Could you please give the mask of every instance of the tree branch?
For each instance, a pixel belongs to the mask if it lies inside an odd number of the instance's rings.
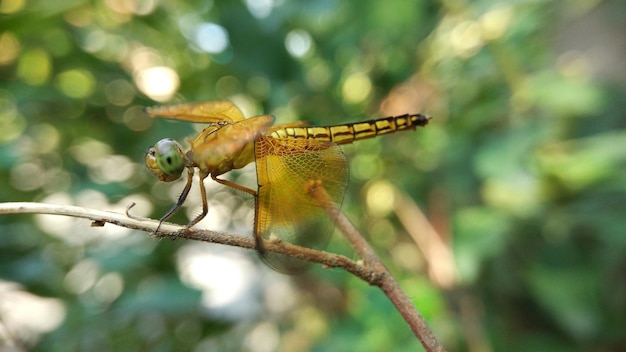
[[[390,300],[406,321],[427,351],[445,351],[422,316],[387,268],[364,238],[341,210],[335,206],[331,199],[319,181],[312,181],[308,186],[308,191],[324,209],[329,217],[334,220],[335,224],[351,244],[357,253],[364,261],[364,266],[368,268],[370,272],[368,277],[359,277],[371,285],[378,286]]]
[[[342,268],[371,285],[379,287],[396,307],[427,351],[445,351],[413,304],[390,273],[358,231],[338,208],[330,206],[323,206],[329,216],[335,220],[336,225],[345,235],[363,261],[354,261],[344,256],[294,245],[282,242],[266,242],[266,251],[282,254],[307,261],[321,264],[329,268]],[[228,233],[196,229],[168,223],[159,224],[158,220],[134,216],[128,212],[134,204],[128,206],[126,214],[85,208],[76,206],[25,202],[0,203],[0,214],[44,214],[68,216],[92,220],[92,226],[102,226],[106,223],[137,230],[149,232],[156,238],[166,237],[181,238],[233,246],[255,250],[254,238]],[[323,188],[313,185],[309,192],[322,204],[328,204],[325,199],[327,195]],[[158,226],[159,232],[155,233]]]

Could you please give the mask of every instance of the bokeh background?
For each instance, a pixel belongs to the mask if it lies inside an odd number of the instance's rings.
[[[144,152],[157,140],[168,137],[184,140],[202,126],[144,117],[142,107],[159,104],[217,99],[232,99],[248,116],[271,112],[279,122],[306,120],[319,125],[352,122],[387,115],[422,112],[436,117],[426,128],[345,146],[352,177],[342,208],[365,234],[449,351],[617,351],[626,349],[626,46],[626,5],[622,0],[520,1],[338,1],[242,0],[238,1],[94,0],[3,0],[0,4],[0,201],[31,201],[78,205],[104,210],[123,211],[130,202],[137,202],[135,214],[159,218],[173,203],[184,184],[162,184],[153,179],[143,165]],[[111,226],[92,228],[86,220],[50,216],[4,215],[0,217],[0,350],[78,351],[209,351],[414,351],[422,348],[383,294],[342,271],[315,268],[301,276],[283,276],[263,266],[252,251],[180,240],[156,240],[143,233]],[[198,227],[250,235],[253,217],[252,200],[207,180],[211,213]],[[183,224],[200,210],[196,187],[189,202],[173,221]],[[233,181],[255,185],[252,165],[228,175]],[[328,250],[355,256],[338,233]]]

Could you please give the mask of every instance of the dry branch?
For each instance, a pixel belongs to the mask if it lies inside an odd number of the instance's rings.
[[[312,185],[310,192],[324,208],[332,219],[335,219],[336,225],[345,235],[363,261],[354,261],[344,256],[279,242],[266,242],[266,250],[272,252],[323,265],[330,268],[342,268],[373,286],[378,286],[393,303],[427,351],[445,351],[411,301],[362,236],[341,211],[334,206],[325,206],[327,196],[323,188]],[[0,214],[44,214],[68,216],[92,220],[92,226],[103,226],[108,223],[136,230],[149,232],[156,237],[164,237],[181,238],[233,246],[250,249],[255,249],[254,238],[239,235],[185,227],[165,222],[159,226],[159,221],[130,215],[128,211],[133,205],[129,206],[126,214],[85,208],[76,206],[22,202],[0,203]],[[158,229],[158,234],[153,233]]]

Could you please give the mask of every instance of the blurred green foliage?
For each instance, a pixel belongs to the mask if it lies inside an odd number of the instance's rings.
[[[320,125],[357,121],[375,116],[422,112],[436,117],[425,129],[361,142],[344,148],[351,164],[351,181],[343,208],[370,240],[449,351],[614,351],[626,349],[626,159],[624,2],[618,1],[358,1],[225,1],[87,0],[39,1],[7,0],[0,2],[0,201],[44,201],[121,211],[134,200],[141,215],[160,217],[173,203],[182,185],[159,185],[143,168],[144,151],[164,136],[181,139],[195,132],[190,124],[151,120],[142,115],[141,108],[160,103],[222,99],[233,99],[247,114],[273,113],[279,122],[307,120]],[[159,241],[116,227],[90,228],[88,222],[56,217],[4,215],[0,219],[0,344],[44,351],[91,350],[313,350],[404,351],[420,349],[418,341],[382,293],[340,271],[317,268],[302,276],[284,277],[264,268],[251,252],[180,241]],[[250,199],[207,184],[215,213],[203,226],[241,233],[251,233]],[[329,249],[352,255],[340,236],[336,235]],[[234,180],[246,181],[254,171],[233,171]],[[422,211],[427,214],[433,227],[419,221]],[[187,214],[197,212],[197,197]],[[184,214],[173,219],[184,224]]]

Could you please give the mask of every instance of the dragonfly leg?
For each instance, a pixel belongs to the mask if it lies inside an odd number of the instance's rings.
[[[159,220],[159,224],[155,232],[158,233],[160,227],[163,222],[174,214],[182,205],[185,201],[188,195],[192,185],[194,170],[192,167],[189,167],[188,170],[187,182],[175,205],[162,217]]]
[[[245,192],[251,195],[256,197],[257,196],[257,192],[249,188],[228,180],[220,179],[213,175],[211,175],[211,178],[215,181],[226,186]]]
[[[208,212],[208,204],[206,192],[204,184],[204,179],[207,177],[201,173],[200,178],[200,189],[202,200],[202,212],[191,221],[188,223],[187,228],[189,228],[193,226],[203,219],[207,214]]]

